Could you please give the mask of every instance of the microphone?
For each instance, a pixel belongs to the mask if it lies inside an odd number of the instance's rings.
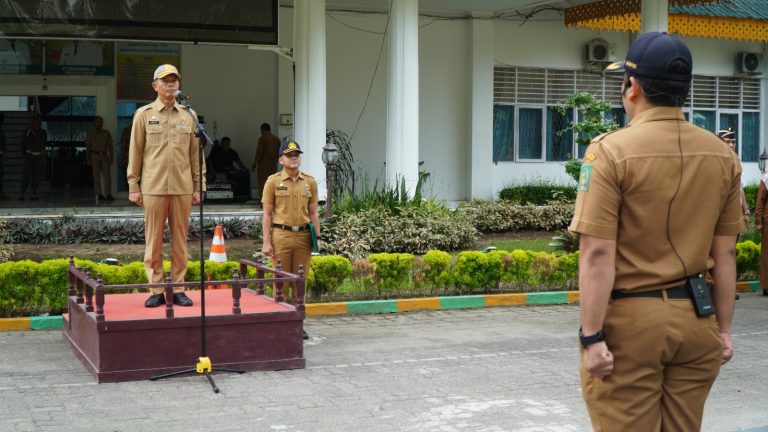
[[[183,104],[185,100],[189,100],[190,98],[189,96],[185,94],[181,91],[176,91],[175,96],[176,101],[181,104]]]

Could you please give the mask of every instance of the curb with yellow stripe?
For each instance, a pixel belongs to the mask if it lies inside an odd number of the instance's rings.
[[[318,316],[387,313],[396,313],[423,310],[441,310],[462,309],[526,305],[547,305],[579,303],[579,291],[563,291],[561,292],[544,292],[480,295],[434,297],[385,300],[359,301],[324,303],[313,303],[305,305],[305,312],[307,316]],[[63,320],[61,316],[37,316],[39,317],[0,318],[0,331],[29,330],[52,330],[63,329]],[[758,281],[737,282],[737,292],[757,292],[761,291]]]

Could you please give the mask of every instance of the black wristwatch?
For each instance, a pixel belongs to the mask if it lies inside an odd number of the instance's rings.
[[[605,333],[601,330],[593,335],[587,336],[584,335],[581,328],[579,330],[579,337],[581,345],[585,350],[589,345],[600,342],[605,341],[606,338]]]

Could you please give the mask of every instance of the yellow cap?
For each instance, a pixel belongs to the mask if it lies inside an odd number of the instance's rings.
[[[164,64],[155,69],[154,76],[153,80],[156,80],[172,74],[176,75],[179,78],[181,78],[179,73],[176,67],[170,64]]]

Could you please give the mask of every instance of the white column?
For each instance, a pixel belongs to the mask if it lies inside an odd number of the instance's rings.
[[[294,14],[294,50],[295,74],[294,138],[304,150],[301,169],[315,177],[318,181],[320,199],[325,199],[325,168],[321,158],[322,150],[325,144],[326,130],[326,45],[325,22],[325,0],[296,0]]]
[[[641,5],[641,33],[654,32],[668,32],[668,20],[669,0],[642,0]]]
[[[418,0],[393,0],[389,26],[390,49],[389,54],[387,134],[386,141],[386,180],[391,185],[399,178],[405,178],[409,193],[413,193],[418,179],[419,145],[419,88],[418,23]]]
[[[493,21],[489,19],[481,19],[476,18],[471,21],[472,31],[472,41],[471,92],[472,100],[470,145],[468,149],[469,156],[467,163],[470,199],[494,199],[493,181],[488,174],[492,172],[493,150],[493,86],[494,46],[495,42]]]

